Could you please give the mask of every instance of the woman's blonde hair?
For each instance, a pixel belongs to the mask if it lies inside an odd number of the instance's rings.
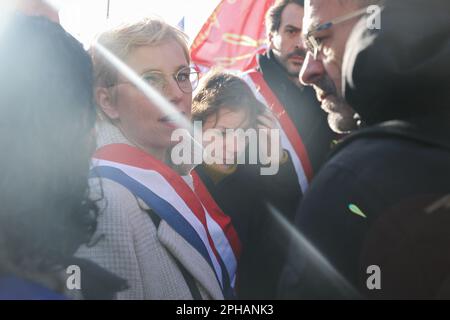
[[[176,41],[182,48],[189,63],[190,59],[187,36],[184,32],[158,18],[151,17],[143,19],[136,22],[122,24],[114,28],[102,33],[97,37],[96,42],[100,44],[121,60],[125,61],[133,49],[144,46],[158,46],[170,40]],[[96,86],[107,87],[114,85],[117,80],[117,71],[99,54],[94,46],[90,49],[93,60]]]

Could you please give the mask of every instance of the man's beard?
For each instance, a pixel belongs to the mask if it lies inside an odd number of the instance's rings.
[[[322,107],[328,114],[328,122],[330,127],[334,132],[342,134],[344,133],[348,133],[357,129],[358,127],[358,123],[357,116],[355,112],[346,102],[343,98],[337,97],[333,97],[333,99],[327,99],[322,102]]]
[[[331,129],[338,133],[347,133],[358,128],[357,120],[355,118],[356,112],[347,103],[343,97],[339,94],[335,84],[328,75],[324,75],[320,80],[320,82],[315,84],[314,87],[319,100],[321,100],[321,108],[328,113],[328,122]]]
[[[302,66],[300,65],[298,68],[298,70],[294,70],[290,69],[290,63],[289,59],[296,56],[302,57],[304,60],[306,56],[306,51],[299,48],[296,48],[294,51],[288,54],[284,57],[280,57],[279,60],[281,64],[289,76],[297,79],[299,75]]]

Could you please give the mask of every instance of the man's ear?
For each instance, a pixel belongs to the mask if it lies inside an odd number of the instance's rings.
[[[268,43],[269,49],[273,49],[272,50],[275,48],[274,45],[274,32],[270,32],[268,35]]]
[[[116,104],[114,102],[111,91],[107,88],[101,87],[97,87],[95,92],[96,100],[98,105],[101,109],[111,120],[115,120],[119,119],[119,113],[118,113]]]

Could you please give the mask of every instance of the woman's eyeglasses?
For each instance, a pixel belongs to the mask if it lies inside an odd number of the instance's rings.
[[[181,91],[185,93],[191,93],[197,88],[199,80],[199,71],[192,67],[186,67],[181,69],[177,72],[171,75],[178,85]],[[165,89],[168,84],[168,81],[165,74],[161,72],[155,71],[146,73],[141,76],[147,83],[155,89],[161,92]]]
[[[199,81],[199,72],[196,68],[192,67],[184,67],[175,73],[170,75],[167,75],[161,72],[157,71],[152,71],[142,74],[141,77],[144,81],[154,89],[160,92],[163,92],[167,86],[169,82],[166,76],[172,77],[175,81],[182,92],[187,93],[191,93],[197,88]],[[133,84],[129,81],[121,81],[111,86],[114,86],[120,84]]]

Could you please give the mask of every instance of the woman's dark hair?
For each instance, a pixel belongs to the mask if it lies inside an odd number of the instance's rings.
[[[248,113],[248,119],[251,124],[255,124],[257,116],[263,113],[265,107],[255,96],[251,89],[244,80],[234,75],[229,73],[212,70],[203,77],[193,101],[192,110],[192,121],[205,121],[209,116],[217,114],[221,108],[225,107],[233,111],[245,108]]]
[[[95,147],[93,131],[96,116],[93,101],[93,73],[90,58],[81,45],[60,26],[44,18],[28,17],[17,14],[12,17],[0,34],[0,158],[0,275],[32,276],[38,274],[49,274],[63,266],[65,259],[73,255],[80,245],[89,242],[96,227],[97,207],[88,197],[88,177],[90,158]]]

